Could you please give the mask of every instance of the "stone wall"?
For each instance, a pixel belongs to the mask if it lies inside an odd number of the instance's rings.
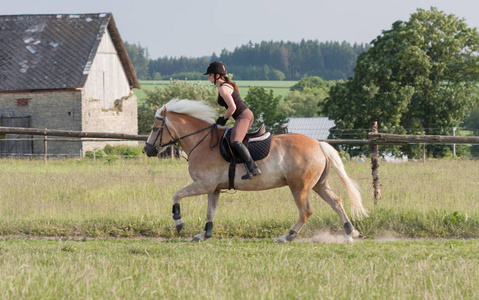
[[[121,133],[130,134],[137,134],[138,130],[137,119],[137,98],[133,93],[116,101],[116,107],[110,110],[102,109],[100,100],[82,98],[82,91],[60,91],[13,93],[0,93],[0,117],[31,117],[31,127],[53,129],[80,131]],[[64,154],[77,156],[90,150],[103,148],[106,144],[115,145],[123,144],[130,145],[138,145],[138,141],[123,141],[115,142],[98,140],[98,142],[60,142],[48,141],[48,154]],[[39,155],[44,153],[44,141],[33,141],[33,154]],[[23,106],[18,106],[19,101],[27,104]],[[53,140],[58,137],[48,137]],[[35,138],[42,138],[42,136],[35,136]]]
[[[0,116],[5,118],[12,117],[22,117],[31,116],[31,128],[42,128],[81,131],[81,91],[74,91],[55,91],[15,93],[0,93]],[[48,154],[79,154],[82,146],[80,142],[53,142],[48,142]],[[33,144],[33,154],[44,154],[44,145],[43,141],[35,141]],[[35,137],[40,139],[40,136]]]
[[[107,132],[115,133],[134,134],[138,134],[137,109],[137,97],[131,91],[130,95],[117,100],[117,107],[113,109],[107,110],[101,108],[102,104],[100,100],[88,98],[83,98],[82,112],[83,118],[82,131]],[[116,142],[106,141],[108,142],[101,141],[97,142],[83,142],[83,151],[89,151],[95,149],[102,149],[106,144],[117,145],[121,144],[126,145],[138,145],[138,141],[122,141]]]

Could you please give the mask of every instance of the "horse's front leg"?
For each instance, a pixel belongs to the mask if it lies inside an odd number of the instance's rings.
[[[213,193],[208,194],[208,200],[207,213],[206,218],[207,216],[207,222],[205,226],[205,230],[201,233],[195,236],[192,240],[192,242],[203,241],[211,237],[212,236],[213,222],[216,212],[216,210],[220,194],[220,190],[218,190]]]
[[[182,230],[184,226],[184,222],[181,218],[180,202],[184,197],[206,194],[209,192],[208,187],[200,182],[196,181],[184,188],[178,191],[173,195],[173,199],[174,203],[173,206],[172,215],[178,234]]]

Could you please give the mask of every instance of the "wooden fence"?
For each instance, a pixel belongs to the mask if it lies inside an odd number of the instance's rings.
[[[369,132],[368,135],[368,141],[372,144],[382,145],[397,144],[395,145],[402,144],[420,143],[433,144],[479,144],[479,136],[451,136],[429,135],[408,135],[390,134]]]
[[[71,130],[58,130],[44,129],[32,128],[10,127],[0,127],[0,134],[4,135],[5,134],[29,135],[48,136],[55,136],[83,138],[105,138],[110,139],[131,140],[146,141],[149,135],[136,135],[115,133],[95,132],[69,131]]]
[[[371,127],[371,132],[368,133],[368,140],[323,140],[334,145],[369,145],[371,148],[372,156],[371,160],[375,203],[381,198],[379,172],[378,145],[390,145],[423,144],[479,144],[479,137],[475,136],[459,137],[461,136],[417,135],[404,135],[379,133],[378,130],[377,122],[372,122]],[[55,136],[75,138],[96,138],[105,139],[128,140],[146,141],[149,135],[136,135],[115,133],[93,132],[87,132],[63,130],[40,129],[34,128],[8,127],[0,127],[0,139],[5,138],[4,134],[28,135],[45,136],[45,150],[46,148],[46,136]]]
[[[372,170],[375,205],[381,197],[381,193],[380,189],[381,185],[379,177],[378,145],[391,145],[424,144],[479,144],[479,136],[469,136],[465,137],[461,136],[420,135],[406,135],[392,134],[378,133],[377,126],[377,122],[372,122],[371,127],[371,132],[368,133],[368,141],[371,147],[372,157],[371,161],[372,165]],[[426,159],[424,155],[422,159]]]
[[[460,136],[418,135],[407,135],[391,134],[372,132],[368,132],[368,140],[345,139],[331,140],[323,140],[326,142],[336,145],[340,144],[349,145],[403,145],[411,143],[442,144],[479,144],[479,136],[470,136],[464,137]],[[146,141],[149,135],[136,135],[116,133],[94,132],[88,132],[64,130],[58,130],[31,128],[13,127],[0,127],[0,135],[10,134],[23,135],[52,136],[57,136],[75,138],[95,138],[108,139],[129,140]]]

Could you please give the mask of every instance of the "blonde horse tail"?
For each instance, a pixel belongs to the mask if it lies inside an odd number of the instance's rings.
[[[329,144],[325,142],[319,142],[321,148],[326,158],[328,163],[335,169],[347,191],[351,204],[351,216],[353,220],[359,220],[363,218],[368,216],[368,211],[363,207],[362,202],[362,198],[357,183],[348,176],[344,168],[344,166],[338,152]]]

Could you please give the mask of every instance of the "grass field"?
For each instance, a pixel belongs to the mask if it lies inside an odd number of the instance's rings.
[[[2,159],[0,199],[0,235],[90,236],[94,237],[117,236],[126,237],[145,236],[170,238],[175,236],[171,218],[172,194],[191,182],[187,169],[187,162],[183,160],[173,161],[144,158],[112,161],[104,160],[52,160],[45,164],[40,160],[26,160]],[[388,163],[380,165],[380,178],[382,185],[382,199],[374,206],[370,164],[351,161],[346,162],[346,168],[351,177],[357,181],[362,189],[364,206],[371,211],[369,218],[355,224],[366,238],[373,238],[390,231],[397,235],[406,237],[467,238],[479,236],[479,161],[444,160],[396,164]],[[226,192],[221,196],[215,226],[216,237],[273,238],[286,233],[297,219],[297,211],[288,188],[283,188],[255,193],[241,192]],[[310,196],[314,213],[301,235],[311,236],[320,231],[343,232],[342,225],[333,210],[313,192]],[[187,238],[196,234],[205,224],[206,196],[186,198],[181,204],[186,226],[181,236]],[[330,185],[344,201],[347,210],[349,204],[345,190],[333,175]]]
[[[271,240],[247,240],[241,239],[213,240],[195,245],[178,239],[169,240],[147,239],[138,240],[124,239],[66,240],[24,239],[6,238],[0,241],[0,298],[5,299],[347,299],[477,299],[479,295],[477,287],[479,246],[479,240],[459,241],[455,240],[378,242],[374,241],[365,241],[352,244],[332,244],[301,242],[282,245],[273,244]]]
[[[186,225],[180,235],[176,234],[171,216],[172,194],[190,182],[186,162],[142,158],[133,160],[60,160],[54,161],[2,159],[0,198],[0,299],[47,298],[89,298],[93,299],[132,298],[270,299],[274,298],[367,299],[475,299],[479,296],[477,260],[479,249],[479,161],[452,160],[381,164],[382,199],[374,206],[370,164],[351,161],[344,162],[347,172],[361,186],[365,206],[371,213],[370,218],[354,223],[363,236],[353,244],[344,243],[342,225],[337,216],[315,193],[310,196],[314,213],[296,241],[290,244],[278,245],[272,242],[279,236],[287,233],[297,219],[297,211],[287,188],[253,193],[244,192],[226,193],[221,196],[212,239],[202,243],[189,243],[190,238],[204,229],[206,208],[206,196],[186,198],[182,203],[182,215]],[[349,212],[347,196],[334,175],[330,185],[344,201]]]
[[[248,92],[250,86],[264,87],[267,91],[272,90],[275,96],[285,96],[289,91],[290,87],[294,85],[298,81],[234,81],[238,86],[243,99],[245,98]],[[143,102],[146,96],[144,90],[151,89],[156,86],[160,87],[164,87],[170,84],[170,81],[166,80],[156,81],[142,81],[140,82],[142,89],[134,89],[134,91],[137,96],[139,103]],[[206,85],[212,85],[209,81],[205,80],[203,81],[191,81],[194,82],[200,82]]]

